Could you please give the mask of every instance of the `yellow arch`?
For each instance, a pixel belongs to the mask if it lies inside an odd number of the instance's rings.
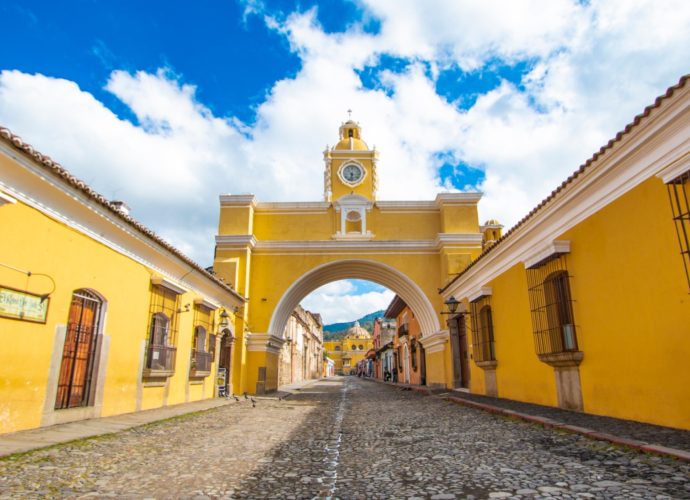
[[[418,285],[403,273],[391,266],[373,260],[355,259],[343,259],[318,266],[302,276],[291,285],[275,307],[268,329],[270,334],[277,337],[282,336],[286,324],[292,312],[304,297],[314,290],[328,283],[343,279],[360,279],[372,281],[388,288],[400,296],[412,309],[420,324],[423,333],[430,334],[440,330],[440,325],[437,314],[432,304]]]

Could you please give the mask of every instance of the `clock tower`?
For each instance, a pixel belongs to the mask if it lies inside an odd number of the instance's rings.
[[[378,184],[377,171],[378,152],[374,149],[369,149],[368,145],[361,138],[361,125],[351,120],[342,124],[339,130],[339,141],[335,146],[324,151],[325,170],[324,179],[324,200],[330,202],[335,202],[345,196],[356,196],[365,198],[371,202],[375,201]]]

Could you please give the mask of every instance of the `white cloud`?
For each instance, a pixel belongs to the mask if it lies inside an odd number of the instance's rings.
[[[685,71],[690,55],[690,4],[682,0],[607,0],[582,4],[563,0],[492,2],[362,0],[368,16],[381,19],[380,34],[367,34],[356,24],[343,33],[327,34],[318,24],[315,11],[292,14],[285,18],[270,17],[261,1],[246,1],[245,15],[264,15],[269,27],[284,35],[303,62],[298,75],[277,82],[257,110],[256,123],[250,127],[232,117],[216,116],[196,98],[195,87],[163,69],[156,73],[113,71],[106,88],[134,112],[136,125],[120,118],[71,81],[10,71],[0,73],[0,122],[55,159],[109,198],[122,198],[132,206],[134,215],[205,265],[211,261],[219,192],[253,192],[262,200],[313,200],[322,197],[322,147],[337,140],[337,127],[349,107],[363,126],[364,139],[381,151],[380,194],[383,199],[432,199],[441,188],[438,154],[485,170],[484,199],[479,207],[483,218],[497,218],[508,226],[515,222]],[[451,66],[490,72],[493,64],[511,64],[529,58],[533,70],[517,85],[505,81],[479,95],[474,105],[466,111],[436,92],[436,76]],[[374,65],[384,55],[410,59],[404,71],[379,70],[380,89],[365,89],[356,71]]]
[[[381,309],[386,309],[395,295],[391,290],[371,291],[360,294],[355,294],[355,287],[348,279],[333,282],[321,287],[310,294],[301,302],[303,308],[321,314],[325,324],[341,322],[349,322]]]

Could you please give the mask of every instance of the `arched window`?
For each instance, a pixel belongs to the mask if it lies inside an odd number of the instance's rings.
[[[361,344],[358,346],[359,350],[363,350],[364,348],[365,347]]]
[[[357,348],[355,344],[352,344],[351,346],[351,350],[356,350]]]
[[[100,330],[103,301],[99,296],[90,290],[80,289],[74,292],[69,310],[65,340],[58,384],[58,388],[55,408],[59,409],[92,405],[93,401],[94,374],[97,340]]]
[[[335,346],[335,350],[334,348],[335,351],[340,351],[341,349],[341,347],[339,346]]]

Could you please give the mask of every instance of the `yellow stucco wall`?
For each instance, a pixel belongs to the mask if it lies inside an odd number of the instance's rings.
[[[690,297],[665,186],[660,179],[653,176],[556,238],[570,242],[570,251],[566,257],[579,350],[585,354],[579,367],[584,412],[599,414],[681,428],[690,428],[690,363]],[[497,363],[496,374],[499,397],[555,406],[559,405],[553,367],[539,361],[535,353],[525,267],[520,262],[484,285],[490,286]],[[484,393],[484,371],[471,362],[473,392]]]
[[[51,376],[51,361],[57,355],[58,370],[64,343],[55,343],[56,331],[66,325],[73,291],[82,288],[93,290],[105,299],[106,309],[103,331],[107,352],[103,383],[102,406],[99,415],[106,416],[199,399],[203,396],[201,386],[187,387],[193,332],[193,310],[179,315],[178,324],[176,372],[168,381],[169,387],[141,387],[142,347],[148,333],[152,270],[23,203],[0,206],[0,222],[4,241],[0,248],[0,263],[36,273],[30,277],[0,265],[0,285],[38,293],[51,292],[51,281],[37,274],[47,274],[56,284],[51,294],[46,325],[0,317],[0,336],[3,340],[3,347],[0,351],[0,433],[32,428],[55,421],[45,418],[44,408],[57,419],[71,410],[53,410],[54,400],[47,401],[50,386],[57,383],[55,367]],[[197,295],[191,291],[179,296],[178,304],[192,304]],[[207,388],[203,397],[213,397],[213,377],[209,376],[205,382]],[[137,403],[139,392],[142,400]]]
[[[527,290],[527,280],[524,265],[517,264],[488,284],[492,287],[491,302],[494,328],[496,357],[498,361],[496,372],[498,395],[503,398],[527,401],[552,406],[557,404],[557,399],[554,373],[551,367],[539,361],[535,353],[530,308]],[[472,377],[472,392],[484,393],[484,370],[471,363]]]
[[[665,186],[659,178],[651,178],[560,237],[571,240],[571,252],[568,259],[579,347],[585,354],[580,370],[585,411],[657,423],[665,425],[690,428],[690,362],[690,298]]]

